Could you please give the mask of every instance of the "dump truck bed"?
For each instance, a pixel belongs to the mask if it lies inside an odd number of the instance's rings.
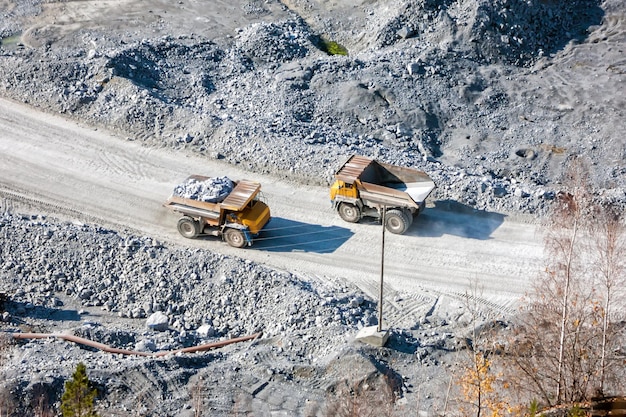
[[[393,207],[413,207],[417,209],[419,208],[420,204],[424,199],[416,199],[400,187],[398,189],[390,187],[369,183],[361,182],[359,185],[359,191],[361,198],[366,204],[371,203]]]
[[[239,180],[236,184],[232,191],[222,202],[212,203],[173,195],[168,199],[164,205],[168,208],[186,214],[197,215],[210,218],[219,218],[221,210],[239,211],[243,210],[257,194],[262,186],[259,183],[246,180]],[[195,175],[188,178],[200,181],[208,179],[209,177]]]
[[[218,220],[220,216],[220,212],[219,203],[210,203],[177,196],[171,196],[164,204],[165,207],[174,211],[187,215],[194,216],[194,217],[199,216],[211,219]]]

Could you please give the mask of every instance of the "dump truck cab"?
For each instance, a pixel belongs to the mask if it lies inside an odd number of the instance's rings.
[[[331,201],[335,201],[339,195],[340,196],[346,199],[358,199],[358,191],[354,183],[347,183],[341,180],[336,180],[331,186],[330,191],[330,195]]]

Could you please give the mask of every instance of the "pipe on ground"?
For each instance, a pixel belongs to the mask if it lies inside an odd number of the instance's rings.
[[[64,340],[87,346],[93,347],[105,352],[127,355],[132,355],[152,357],[161,357],[181,353],[189,353],[207,350],[222,347],[227,345],[255,339],[261,337],[262,331],[254,334],[222,341],[168,351],[152,352],[144,352],[124,349],[114,348],[104,344],[76,336],[58,333],[12,333],[12,337],[19,340],[26,339],[34,339],[55,338]]]

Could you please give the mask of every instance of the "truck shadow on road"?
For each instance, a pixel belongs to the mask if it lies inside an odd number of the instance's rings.
[[[321,253],[332,253],[353,236],[353,232],[349,229],[336,226],[324,226],[316,224],[305,223],[279,217],[272,217],[271,222],[263,229],[258,237],[254,239],[253,249],[274,252],[296,252],[294,251]]]
[[[499,213],[478,210],[453,200],[441,200],[435,202],[435,207],[428,207],[416,218],[413,224],[405,234],[414,236],[425,237],[440,237],[444,235],[454,235],[470,239],[485,240],[490,239],[493,232],[503,223],[506,216]]]

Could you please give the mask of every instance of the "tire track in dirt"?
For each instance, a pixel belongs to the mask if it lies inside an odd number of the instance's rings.
[[[0,206],[3,210],[27,210],[31,212],[36,210],[68,218],[81,219],[86,222],[102,223],[103,219],[90,216],[82,212],[63,205],[48,198],[44,197],[27,196],[21,192],[9,187],[4,184],[0,183],[0,197],[2,198]]]
[[[150,177],[146,174],[151,170],[148,169],[150,164],[146,163],[145,160],[149,153],[147,149],[143,148],[140,148],[141,152],[137,155],[122,155],[105,152],[99,154],[99,163],[94,165],[94,169],[103,172],[111,172],[119,176],[131,178],[134,180],[140,180],[148,178]]]

